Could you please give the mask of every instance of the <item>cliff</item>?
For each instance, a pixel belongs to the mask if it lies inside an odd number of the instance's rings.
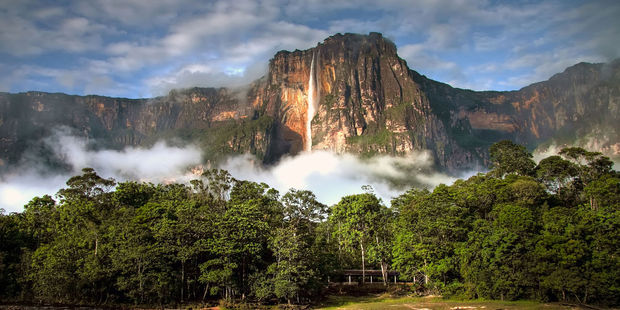
[[[39,158],[47,158],[52,165],[59,165],[62,160],[49,157],[52,152],[41,141],[59,129],[70,130],[70,134],[86,138],[94,148],[113,148],[117,149],[127,146],[149,145],[160,139],[179,141],[191,141],[200,145],[208,155],[206,159],[216,159],[226,154],[248,152],[264,157],[270,143],[272,119],[265,115],[255,115],[253,108],[245,103],[247,99],[239,100],[244,94],[225,89],[195,88],[181,91],[171,91],[169,95],[150,99],[135,99],[113,98],[98,96],[74,96],[56,93],[31,92],[15,94],[0,93],[0,164],[5,170],[8,165],[19,163],[24,154],[34,155]]]
[[[217,160],[231,153],[252,153],[267,164],[276,161],[282,156],[308,150],[328,149],[337,152],[348,152],[371,156],[375,154],[402,155],[414,150],[426,149],[431,151],[438,166],[451,171],[476,168],[486,164],[488,146],[499,139],[510,139],[533,148],[542,143],[572,143],[576,141],[614,156],[620,155],[620,140],[618,134],[620,91],[620,61],[604,64],[578,64],[544,82],[534,84],[517,91],[503,92],[481,92],[459,89],[427,78],[408,68],[407,63],[398,57],[396,46],[377,32],[368,35],[338,34],[305,51],[280,51],[270,60],[268,73],[244,90],[201,88],[172,91],[169,95],[150,99],[130,99],[31,92],[15,94],[0,93],[0,166],[5,169],[19,162],[24,154],[37,153],[43,156],[50,153],[39,142],[60,126],[70,128],[74,134],[87,138],[96,147],[121,148],[128,145],[149,145],[159,139],[195,142],[205,150],[205,160]],[[50,164],[61,162],[52,158]]]
[[[425,92],[429,97],[434,114],[438,116],[449,129],[449,135],[456,138],[457,142],[467,149],[473,146],[484,146],[500,139],[509,139],[533,149],[542,144],[579,145],[602,152],[616,159],[620,156],[620,110],[620,59],[607,64],[597,64],[581,63],[573,66],[543,82],[536,83],[516,91],[500,92],[477,92],[453,88],[448,85],[433,81],[417,74],[415,79],[422,85]]]
[[[282,51],[276,54],[270,62],[268,75],[256,87],[257,92],[250,95],[254,100],[255,106],[263,105],[278,122],[279,132],[278,140],[283,141],[284,146],[277,149],[286,153],[297,153],[310,143],[306,140],[311,139],[311,150],[327,149],[339,152],[349,152],[370,155],[381,153],[401,155],[413,150],[428,149],[432,151],[440,166],[452,169],[472,161],[472,154],[458,146],[447,134],[443,123],[432,113],[429,100],[409,70],[405,61],[397,56],[395,45],[377,33],[366,35],[346,34],[333,36],[309,50],[292,52]],[[309,96],[312,92],[315,101],[316,109],[311,118],[310,135],[304,125],[308,120]],[[313,60],[315,64],[315,71],[311,72]],[[310,89],[311,84],[315,85],[314,89]],[[316,83],[311,83],[311,76]]]

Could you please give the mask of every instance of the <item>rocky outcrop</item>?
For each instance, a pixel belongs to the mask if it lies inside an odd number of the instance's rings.
[[[581,63],[568,68],[563,72],[555,75],[546,81],[533,84],[517,91],[501,92],[476,92],[454,88],[418,75],[417,79],[423,86],[425,93],[429,96],[434,113],[453,131],[449,134],[454,137],[467,135],[469,139],[455,139],[466,149],[479,146],[486,146],[500,139],[509,139],[533,149],[541,144],[578,145],[600,151],[616,159],[620,157],[620,125],[620,59],[607,64],[597,64]]]
[[[447,134],[443,123],[432,113],[429,101],[418,83],[413,79],[405,61],[397,56],[395,45],[377,32],[366,35],[346,34],[333,36],[309,50],[292,52],[284,51],[278,52],[270,62],[268,75],[260,81],[250,94],[256,107],[261,107],[277,120],[278,126],[277,139],[283,143],[272,154],[296,153],[302,151],[308,135],[304,126],[307,120],[308,102],[312,58],[316,60],[316,73],[318,108],[311,124],[312,150],[327,149],[338,152],[349,152],[370,155],[379,153],[401,155],[413,150],[428,149],[432,151],[439,165],[450,169],[471,162],[473,157],[470,152],[461,148]]]
[[[270,144],[272,119],[268,116],[254,115],[254,110],[247,102],[244,92],[233,92],[227,89],[195,88],[181,91],[171,91],[169,95],[150,99],[135,99],[113,98],[98,96],[75,96],[37,92],[14,94],[0,93],[0,156],[5,166],[19,162],[24,154],[34,154],[40,158],[45,158],[51,153],[41,141],[52,134],[60,128],[70,131],[70,134],[84,137],[96,147],[119,148],[126,146],[149,145],[160,139],[190,140],[201,145],[214,158],[225,154],[239,152],[250,152],[263,157]]]
[[[448,170],[472,169],[486,164],[488,146],[501,139],[511,139],[530,148],[549,141],[568,144],[580,139],[610,155],[620,151],[618,128],[620,113],[620,61],[604,64],[578,64],[544,82],[533,84],[518,91],[502,92],[479,92],[454,88],[449,85],[434,81],[408,68],[407,63],[398,57],[395,45],[377,32],[368,35],[338,34],[305,51],[280,51],[270,60],[268,73],[244,90],[201,88],[172,91],[169,95],[150,99],[129,99],[30,92],[17,94],[0,93],[0,167],[7,167],[20,161],[23,154],[32,152],[47,153],[37,143],[59,126],[69,127],[74,134],[87,138],[97,147],[120,148],[129,145],[147,145],[159,139],[172,139],[197,143],[205,150],[206,159],[216,160],[229,153],[252,153],[266,163],[273,162],[285,154],[295,154],[307,149],[323,149],[367,155],[380,154],[402,155],[420,149],[430,150],[438,166]],[[315,98],[312,115],[309,119],[309,97]]]

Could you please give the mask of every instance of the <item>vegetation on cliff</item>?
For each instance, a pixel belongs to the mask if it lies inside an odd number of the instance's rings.
[[[308,50],[277,53],[270,62],[267,74],[244,89],[198,88],[171,91],[167,96],[145,99],[130,99],[31,92],[15,94],[0,93],[0,174],[10,171],[26,157],[40,158],[58,166],[61,159],[48,157],[51,152],[39,146],[60,127],[67,127],[72,134],[97,143],[96,147],[121,149],[127,146],[146,146],[162,139],[191,141],[201,146],[206,160],[214,162],[231,153],[251,153],[265,163],[273,163],[285,155],[294,155],[303,150],[307,129],[308,88],[312,59],[316,59],[317,114],[311,123],[312,148],[367,155],[382,154],[398,155],[413,151],[428,150],[439,168],[449,171],[464,171],[488,165],[488,146],[502,139],[508,139],[524,145],[531,150],[544,143],[563,145],[590,145],[610,156],[617,157],[620,146],[618,127],[620,112],[620,60],[604,64],[578,64],[544,82],[536,83],[517,91],[475,91],[459,89],[430,79],[410,69],[398,55],[396,45],[378,33],[365,34],[336,34]]]
[[[309,303],[321,296],[329,278],[337,280],[337,271],[344,269],[398,269],[401,280],[412,282],[412,293],[457,296],[466,298],[555,300],[616,305],[620,302],[620,175],[605,156],[579,148],[568,148],[535,164],[524,147],[503,140],[491,148],[492,171],[431,190],[413,189],[395,198],[389,208],[366,187],[366,193],[343,197],[339,203],[329,208],[317,201],[312,192],[292,189],[283,195],[266,185],[235,179],[224,170],[210,170],[189,184],[157,184],[116,181],[102,178],[86,167],[81,175],[72,177],[56,196],[35,197],[26,205],[24,213],[0,214],[0,298],[4,301],[37,301],[49,303],[96,304],[168,304],[222,299],[266,303]]]

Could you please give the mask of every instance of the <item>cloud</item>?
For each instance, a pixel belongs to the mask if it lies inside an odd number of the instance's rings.
[[[468,80],[461,67],[455,63],[450,61],[444,61],[435,55],[424,46],[424,44],[413,44],[409,45],[406,45],[398,49],[399,56],[407,60],[408,66],[423,73],[431,72],[430,77],[436,79],[442,80],[447,83],[446,79],[456,82],[456,88],[462,85],[458,83],[464,83]]]
[[[114,32],[114,28],[85,18],[64,14],[56,7],[37,10],[31,7],[18,7],[6,10],[0,10],[0,29],[4,29],[0,33],[0,51],[13,56],[22,57],[57,51],[76,53],[99,50],[103,43],[102,36]]]
[[[14,175],[4,178],[0,182],[0,209],[4,209],[7,213],[14,212],[23,212],[23,206],[29,202],[33,197],[46,195],[47,194],[52,195],[62,188],[70,175],[42,175],[40,172],[32,170],[26,170],[18,175]]]
[[[189,58],[192,62],[203,61],[212,57],[218,58],[222,63],[226,63],[226,56],[229,49],[252,36],[263,25],[275,19],[276,8],[265,5],[246,5],[242,2],[216,1],[207,12],[197,12],[187,18],[181,18],[168,25],[164,32],[138,41],[132,40],[114,42],[108,45],[107,51],[111,56],[104,61],[110,66],[111,71],[133,71],[140,70],[145,67],[162,63],[184,64]],[[246,50],[246,53],[252,54],[252,50]]]
[[[525,69],[527,73],[517,74],[506,79],[498,79],[496,83],[513,89],[523,87],[541,81],[545,81],[555,74],[562,72],[567,68],[580,62],[587,62],[596,63],[602,61],[601,57],[593,56],[583,56],[570,50],[559,50],[555,54],[543,53],[531,53],[522,55],[511,59],[497,68],[503,70],[511,70],[516,73]],[[530,68],[535,68],[532,70],[526,70]]]
[[[177,71],[166,75],[149,78],[146,82],[149,85],[150,93],[154,95],[166,95],[171,89],[188,88],[199,86],[239,88],[248,85],[255,80],[266,74],[267,70],[267,63],[257,63],[248,67],[236,67],[218,68],[217,63],[213,67],[203,64],[193,64],[187,65]]]
[[[186,62],[180,62],[178,67],[148,78],[145,82],[152,94],[163,94],[174,88],[186,88],[195,86],[210,87],[237,87],[249,84],[267,73],[268,60],[278,51],[284,49],[310,48],[327,36],[327,32],[313,29],[305,26],[279,21],[265,23],[257,30],[256,35],[246,40],[229,39],[223,46],[212,48],[205,46],[204,50],[210,50],[214,52],[205,54],[198,61]]]
[[[558,140],[552,139],[541,144],[532,152],[533,158],[537,163],[541,160],[550,156],[559,155],[559,153],[563,148],[572,147],[580,147],[590,151],[596,151],[600,152],[605,156],[609,157],[614,164],[612,169],[617,170],[620,163],[620,143],[616,143],[612,137],[616,134],[614,129],[610,128],[602,128],[593,128],[593,133],[583,136],[578,137],[572,140],[559,142]]]
[[[0,90],[7,91],[28,91],[34,89],[41,91],[58,92],[59,89],[45,82],[50,81],[55,81],[58,85],[62,85],[65,92],[71,93],[94,94],[106,93],[110,89],[115,89],[120,92],[127,93],[132,93],[139,97],[142,94],[140,89],[135,85],[127,83],[123,83],[113,78],[98,67],[95,62],[87,71],[68,68],[53,68],[42,66],[33,66],[27,65],[21,66],[11,65],[7,66],[0,63],[0,69],[5,73],[0,79]],[[32,88],[15,88],[19,81],[28,83]]]
[[[194,146],[188,145],[183,147],[173,146],[160,142],[149,148],[140,148],[128,147],[122,150],[92,150],[85,139],[74,136],[66,129],[60,129],[42,142],[53,150],[53,155],[60,159],[69,167],[69,171],[61,173],[40,164],[43,160],[27,156],[21,166],[14,169],[15,173],[4,175],[0,180],[0,207],[9,212],[21,212],[25,204],[34,197],[47,194],[52,195],[65,186],[65,182],[72,176],[80,174],[83,167],[93,167],[100,176],[107,178],[111,177],[119,181],[132,180],[150,182],[184,182],[196,177],[190,169],[201,164],[202,156],[201,151]]]
[[[256,162],[254,158],[248,155],[233,156],[222,164],[221,168],[227,170],[236,178],[266,183],[283,193],[292,188],[309,190],[313,191],[321,202],[328,204],[337,203],[342,196],[363,192],[361,188],[364,185],[371,185],[379,197],[383,199],[384,203],[389,204],[390,200],[412,186],[432,188],[441,183],[452,183],[456,178],[431,170],[432,161],[429,152],[414,152],[404,157],[378,156],[368,159],[362,159],[350,154],[338,154],[327,151],[312,151],[281,159],[277,164],[271,167],[264,167]]]
[[[152,0],[148,1],[136,0],[92,0],[94,1],[72,3],[72,7],[75,12],[91,19],[96,19],[111,23],[119,23],[124,26],[128,27],[147,28],[153,29],[170,23],[185,15],[189,11],[194,10],[199,11],[206,5],[201,2],[181,0]]]
[[[540,146],[535,149],[532,153],[533,157],[532,159],[537,163],[538,163],[542,160],[548,157],[558,155],[562,148],[566,147],[567,146],[562,146],[562,147],[555,144],[551,144],[547,146]]]
[[[620,5],[617,1],[609,0],[601,0],[599,1],[590,1],[571,9],[567,10],[558,16],[558,24],[552,31],[552,35],[556,37],[556,40],[566,40],[572,44],[578,44],[577,48],[581,48],[585,52],[602,58],[602,61],[610,61],[616,58],[620,57],[620,19],[616,18],[620,15]]]
[[[127,147],[122,150],[90,150],[86,141],[61,131],[46,140],[46,144],[52,148],[55,154],[71,166],[73,172],[77,172],[84,167],[91,167],[103,175],[114,176],[120,179],[162,180],[178,176],[180,171],[185,171],[188,167],[199,165],[201,161],[201,151],[194,146],[178,147],[170,146],[163,142],[159,142],[149,148],[141,148]]]
[[[475,89],[516,89],[545,78],[579,61],[607,61],[620,56],[620,5],[612,0],[581,2],[552,1],[538,2],[490,2],[485,0],[433,1],[418,1],[414,4],[403,0],[373,1],[342,1],[314,0],[310,1],[256,0],[229,1],[155,0],[146,2],[137,0],[95,0],[69,4],[61,2],[52,3],[36,0],[0,2],[0,57],[0,64],[22,67],[45,67],[56,70],[57,76],[15,75],[0,83],[0,87],[13,91],[36,90],[71,91],[82,94],[90,89],[103,95],[137,97],[176,87],[237,85],[256,75],[246,74],[261,63],[263,68],[277,50],[307,49],[334,32],[360,32],[381,31],[398,45],[401,52],[415,70],[441,81]],[[497,70],[479,72],[474,69],[488,63]],[[65,74],[62,69],[81,73],[78,78]],[[200,65],[210,69],[197,71],[187,70]],[[93,75],[98,78],[81,79]]]
[[[415,152],[403,157],[377,156],[367,159],[361,159],[351,154],[338,154],[327,151],[316,151],[282,158],[277,164],[265,167],[250,155],[239,155],[230,157],[218,167],[228,170],[236,179],[264,182],[283,193],[292,188],[312,190],[321,202],[328,204],[336,203],[343,196],[362,192],[362,185],[371,185],[379,197],[387,204],[396,196],[413,186],[432,188],[441,183],[451,184],[456,178],[433,170],[431,154],[425,151]],[[35,196],[52,195],[62,188],[71,176],[80,174],[83,167],[92,167],[101,176],[107,178],[111,177],[119,181],[133,180],[158,183],[185,182],[198,177],[191,169],[202,167],[202,155],[200,150],[193,145],[173,146],[160,142],[148,148],[128,147],[121,150],[100,149],[96,150],[91,147],[97,141],[90,141],[74,136],[69,129],[60,129],[43,141],[56,157],[68,167],[67,171],[59,172],[41,164],[44,160],[29,155],[20,166],[11,170],[16,172],[4,175],[0,180],[0,208],[4,208],[7,212],[21,212],[24,205]]]

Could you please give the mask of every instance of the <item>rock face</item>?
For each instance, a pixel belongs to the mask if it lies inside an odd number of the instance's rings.
[[[0,93],[0,170],[7,169],[9,165],[19,163],[24,154],[34,155],[38,158],[46,158],[52,153],[42,141],[61,129],[73,135],[83,137],[92,142],[94,147],[104,148],[121,148],[125,146],[149,145],[159,139],[190,140],[198,144],[215,159],[223,154],[250,152],[264,158],[271,141],[270,127],[273,122],[267,115],[254,115],[255,110],[247,104],[243,94],[232,92],[226,89],[195,88],[181,91],[172,91],[168,96],[149,99],[129,99],[94,96],[71,96],[66,94],[33,92],[14,94]]]
[[[306,51],[279,51],[270,62],[268,74],[241,92],[225,89],[201,88],[173,91],[167,96],[150,99],[129,99],[30,92],[17,94],[0,93],[0,171],[20,161],[23,155],[32,153],[49,154],[39,142],[60,126],[71,128],[73,134],[85,137],[99,147],[121,148],[128,145],[148,145],[159,139],[190,140],[203,148],[207,159],[217,160],[230,153],[250,153],[267,163],[276,161],[285,154],[295,154],[309,148],[356,153],[369,156],[376,154],[402,155],[415,150],[430,150],[438,166],[448,170],[472,169],[486,164],[488,145],[501,139],[510,139],[533,148],[543,142],[570,143],[581,139],[581,143],[611,155],[620,155],[619,121],[620,113],[620,61],[604,64],[578,64],[544,82],[533,84],[518,91],[504,92],[478,92],[460,89],[429,79],[408,68],[406,62],[398,57],[395,45],[376,32],[368,35],[338,34]],[[313,97],[315,105],[308,105]]]
[[[440,166],[451,169],[475,160],[469,151],[461,149],[447,134],[443,124],[433,113],[428,99],[403,60],[397,56],[395,45],[376,32],[369,35],[341,34],[330,37],[313,49],[293,52],[282,51],[276,54],[270,63],[268,75],[257,84],[250,93],[255,107],[261,107],[277,121],[276,140],[282,143],[271,153],[277,155],[301,152],[308,136],[304,125],[307,121],[311,66],[314,57],[316,64],[316,90],[318,101],[317,111],[311,122],[312,150],[327,149],[339,152],[361,153],[367,155],[383,153],[401,155],[414,150],[428,149],[432,151]]]
[[[536,83],[516,91],[502,92],[476,92],[453,88],[418,75],[416,79],[429,97],[434,114],[438,116],[449,130],[449,136],[453,137],[465,149],[477,148],[501,139],[509,139],[533,149],[542,144],[554,143],[558,145],[580,145],[590,149],[600,151],[617,160],[620,156],[620,59],[607,64],[597,64],[581,63],[573,66],[543,82]]]

